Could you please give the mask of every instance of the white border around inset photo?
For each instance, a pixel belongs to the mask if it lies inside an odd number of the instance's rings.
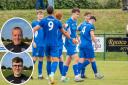
[[[16,54],[25,52],[29,52],[30,48],[31,48],[34,37],[34,35],[33,30],[31,25],[28,21],[23,18],[19,17],[14,17],[9,19],[2,25],[2,27],[0,32],[1,34],[0,35],[0,39],[3,46],[6,50],[6,52],[16,53]],[[30,26],[32,33],[32,39],[31,43],[27,49],[24,50],[26,51],[18,52],[19,53],[13,52],[7,49],[2,41],[2,33],[4,26],[10,21],[14,19],[20,19],[24,21]]]
[[[2,76],[6,82],[12,85],[22,85],[28,82],[31,78],[33,74],[34,70],[34,65],[33,60],[30,54],[25,52],[21,53],[22,55],[23,53],[28,55],[26,56],[28,57],[32,60],[31,61],[33,68],[31,74],[28,79],[24,82],[19,84],[15,84],[8,81],[4,76],[2,72],[2,69],[1,69],[3,61],[4,58],[8,56],[5,56],[10,53],[11,54],[15,55],[19,55],[20,54],[15,54],[10,52],[6,52],[3,56],[0,62],[0,72],[2,75]],[[26,62],[28,62],[27,60]],[[10,60],[11,62],[11,59]]]

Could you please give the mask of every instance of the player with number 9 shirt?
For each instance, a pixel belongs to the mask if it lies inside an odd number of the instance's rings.
[[[75,40],[70,38],[70,36],[67,31],[65,31],[62,27],[62,25],[60,21],[56,19],[53,15],[54,14],[54,10],[52,6],[48,6],[47,8],[47,12],[48,16],[41,20],[39,24],[39,25],[34,28],[34,33],[37,29],[38,30],[42,27],[44,30],[44,36],[45,50],[45,54],[47,58],[47,67],[46,65],[47,69],[47,73],[49,77],[50,83],[50,84],[54,84],[55,83],[54,79],[54,75],[57,69],[57,67],[59,59],[58,57],[59,57],[58,42],[58,32],[59,30],[68,38],[72,40],[72,42],[76,43],[76,41]]]

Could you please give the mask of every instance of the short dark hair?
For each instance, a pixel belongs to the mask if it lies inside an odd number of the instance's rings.
[[[94,19],[96,22],[96,17],[95,16],[91,16],[90,19]]]
[[[13,33],[13,30],[20,30],[23,37],[23,32],[21,28],[22,27],[14,27],[12,30]]]
[[[16,63],[20,63],[20,61],[23,65],[23,59],[19,57],[16,57],[12,59],[12,63],[15,62]]]
[[[86,16],[90,14],[92,13],[90,12],[86,12],[85,11],[84,16]]]
[[[72,11],[72,13],[76,13],[76,12],[80,13],[80,9],[78,8],[73,8]]]
[[[53,6],[48,6],[47,9],[47,13],[49,14],[53,14],[54,13],[54,9]]]

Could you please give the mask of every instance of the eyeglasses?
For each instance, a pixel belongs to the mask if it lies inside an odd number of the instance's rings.
[[[11,65],[14,67],[23,67],[23,65]]]

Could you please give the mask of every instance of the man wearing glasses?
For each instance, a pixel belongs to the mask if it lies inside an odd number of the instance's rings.
[[[28,78],[29,77],[26,77],[23,73],[22,75],[23,67],[23,59],[19,57],[16,57],[12,59],[12,70],[13,74],[8,76],[6,79],[11,83],[16,84],[20,84],[25,82]]]

